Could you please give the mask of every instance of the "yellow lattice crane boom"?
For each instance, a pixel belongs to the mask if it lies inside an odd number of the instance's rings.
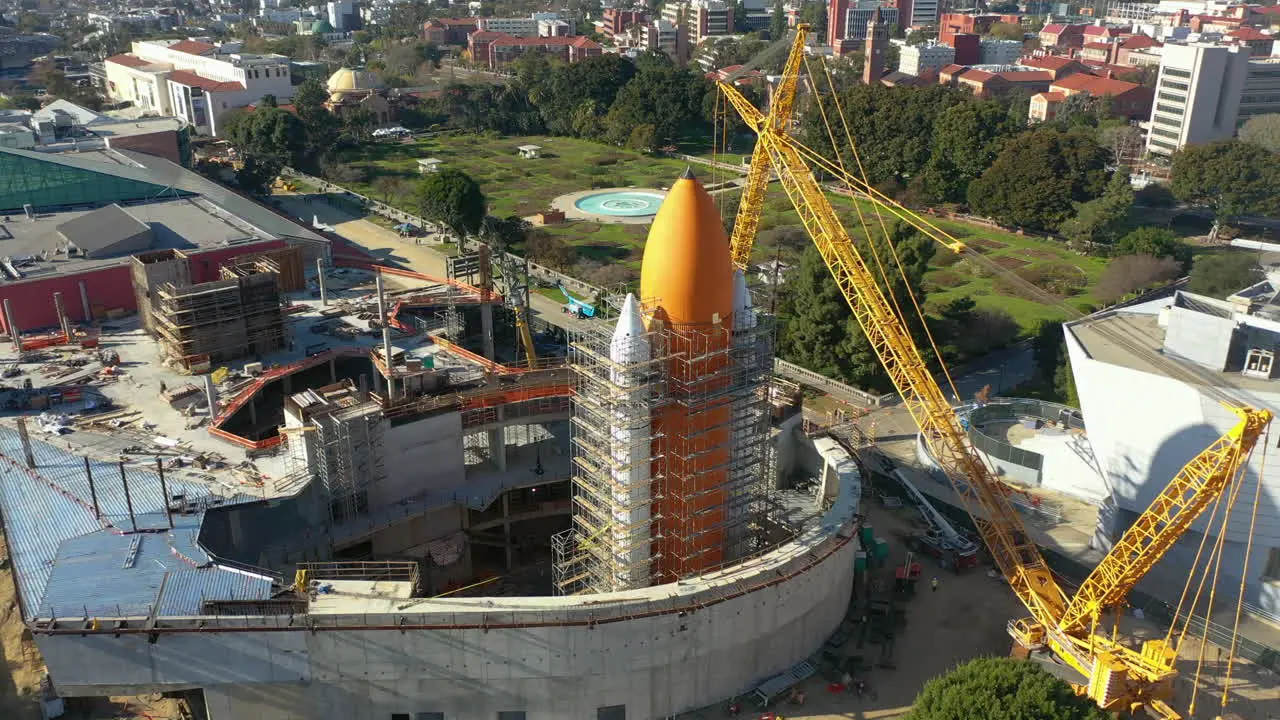
[[[807,26],[800,25],[768,116],[758,110],[728,82],[719,84],[724,96],[758,137],[731,240],[733,261],[742,268],[748,263],[769,181],[776,175],[903,402],[957,492],[1001,572],[1032,617],[1009,624],[1011,633],[1025,647],[1047,647],[1088,679],[1080,689],[1106,709],[1123,710],[1146,704],[1170,719],[1181,717],[1164,702],[1170,690],[1175,653],[1164,640],[1147,641],[1138,652],[1095,630],[1102,612],[1118,603],[1206,507],[1240,476],[1245,460],[1272,417],[1270,412],[1233,407],[1240,420],[1234,428],[1185,466],[1070,600],[1060,587],[1009,498],[1011,491],[972,449],[955,412],[927,367],[897,303],[883,293],[872,269],[850,237],[805,160],[812,152],[789,136],[790,117],[802,64]]]

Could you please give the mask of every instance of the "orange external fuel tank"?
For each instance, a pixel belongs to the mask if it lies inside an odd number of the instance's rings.
[[[688,169],[670,189],[651,226],[643,256],[641,275],[641,298],[645,306],[649,332],[659,331],[666,339],[667,387],[658,407],[653,408],[653,548],[655,585],[698,574],[726,562],[727,476],[730,457],[731,404],[728,394],[733,302],[733,272],[727,236],[715,202]]]

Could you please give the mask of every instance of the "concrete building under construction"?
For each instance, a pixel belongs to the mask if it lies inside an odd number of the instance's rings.
[[[780,425],[769,422],[772,318],[753,309],[745,283],[730,263],[728,241],[711,197],[689,174],[675,182],[650,231],[639,292],[618,303],[618,319],[593,321],[571,337],[567,365],[506,365],[466,345],[491,327],[483,320],[494,293],[455,281],[392,293],[378,276],[376,311],[367,289],[345,315],[322,298],[319,315],[286,314],[287,335],[299,345],[317,342],[316,328],[342,322],[352,340],[264,371],[218,405],[208,432],[256,450],[281,446],[290,471],[271,498],[212,492],[199,482],[87,461],[37,441],[28,466],[15,433],[0,427],[0,489],[23,615],[58,692],[67,697],[179,693],[212,720],[658,718],[704,707],[748,692],[808,659],[844,620],[852,591],[861,479],[856,463],[837,442],[806,437],[795,414]],[[166,298],[164,280],[153,320],[164,336],[167,310],[200,285]],[[788,489],[794,476],[814,478],[812,493]],[[469,340],[443,337],[460,326],[480,328]]]

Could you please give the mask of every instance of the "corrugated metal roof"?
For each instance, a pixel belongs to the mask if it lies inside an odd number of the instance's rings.
[[[271,595],[271,579],[225,569],[211,564],[207,555],[195,548],[194,538],[199,522],[185,517],[182,523],[170,531],[118,535],[105,529],[65,541],[58,552],[37,615],[41,617],[125,617],[148,616],[156,606],[161,616],[199,614],[204,599],[239,600],[266,599]]]
[[[21,465],[21,445],[16,430],[0,427],[0,452],[15,462],[0,462],[0,509],[5,516],[8,545],[26,614],[54,612],[76,616],[114,614],[117,605],[125,612],[151,606],[164,573],[184,573],[172,594],[167,585],[162,607],[198,608],[202,597],[215,598],[231,592],[227,599],[257,599],[270,594],[270,582],[209,565],[209,557],[195,544],[205,505],[239,502],[214,497],[206,487],[175,479],[168,479],[169,494],[182,495],[198,512],[175,516],[175,529],[169,530],[158,474],[127,464],[125,472],[138,529],[148,532],[133,533],[119,465],[91,460],[90,465],[102,520],[95,518],[83,458],[33,439],[32,448],[36,461],[35,477]],[[124,563],[136,538],[140,538],[132,567]]]

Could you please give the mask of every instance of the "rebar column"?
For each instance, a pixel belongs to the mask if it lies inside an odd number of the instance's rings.
[[[69,319],[65,311],[65,307],[63,301],[63,296],[61,292],[54,292],[53,297],[54,305],[60,328],[64,336],[64,341],[69,344],[72,340],[72,333]]]
[[[324,261],[323,257],[317,257],[316,262],[317,275],[319,286],[321,306],[327,306],[327,291]],[[379,277],[381,276],[380,272]]]
[[[21,345],[21,333],[14,320],[10,300],[5,298],[2,305],[6,329],[13,344],[16,353],[20,354],[22,350]]]
[[[131,523],[133,532],[138,532],[135,514],[132,503],[130,491],[125,468],[125,464],[122,460],[119,464],[119,470],[126,501],[127,508]]]
[[[24,457],[25,463],[29,469],[35,469],[35,462],[32,450],[26,422],[26,416],[19,416],[17,419],[17,428]]]
[[[87,324],[92,322],[93,318],[86,284],[83,280],[78,283],[82,302],[82,308],[84,315],[84,322]]]
[[[378,300],[379,319],[382,330],[384,357],[386,367],[387,395],[388,401],[395,398],[395,385],[393,375],[394,370],[393,361],[393,353],[386,301],[383,274],[379,271],[376,275],[376,285]]]

